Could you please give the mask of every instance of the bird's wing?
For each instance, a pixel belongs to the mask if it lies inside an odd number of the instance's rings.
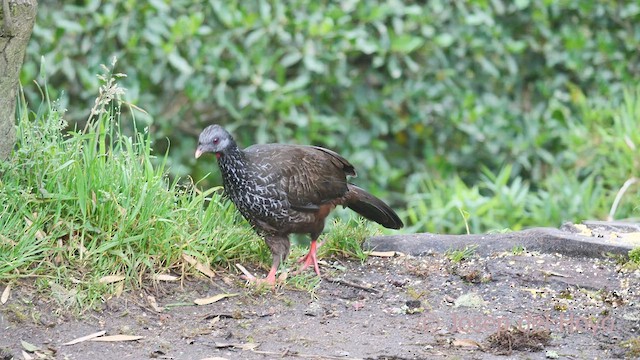
[[[270,175],[277,173],[276,179],[279,189],[285,193],[291,208],[299,211],[310,212],[317,211],[321,205],[342,197],[348,191],[346,179],[346,175],[356,175],[353,166],[345,159],[333,151],[318,147],[310,146],[278,145],[255,145],[245,150],[251,157],[251,161],[255,166],[264,168],[264,177],[274,178]]]

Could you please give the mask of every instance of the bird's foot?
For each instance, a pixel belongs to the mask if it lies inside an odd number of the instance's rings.
[[[317,245],[315,241],[312,241],[308,254],[299,259],[297,263],[302,263],[301,267],[294,274],[299,274],[300,273],[309,267],[313,265],[313,267],[317,275],[320,276],[320,272],[318,264],[316,250],[321,244]]]
[[[276,271],[272,268],[268,275],[265,278],[261,279],[254,276],[241,265],[236,263],[236,267],[244,274],[240,276],[243,280],[246,280],[250,284],[257,286],[255,287],[269,286],[275,288],[277,282],[285,282],[288,274],[284,272],[280,275],[276,282]]]

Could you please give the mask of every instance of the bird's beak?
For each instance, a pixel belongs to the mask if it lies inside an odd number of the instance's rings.
[[[196,150],[195,154],[195,158],[198,159],[204,152],[204,150],[203,152],[199,146]]]

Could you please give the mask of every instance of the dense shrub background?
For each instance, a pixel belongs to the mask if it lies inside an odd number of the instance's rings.
[[[640,6],[635,2],[570,0],[366,1],[168,1],[90,1],[41,1],[37,23],[21,78],[29,101],[38,103],[41,95],[31,81],[39,76],[41,54],[45,59],[47,79],[68,111],[67,120],[86,120],[97,90],[99,66],[117,55],[120,71],[129,75],[123,82],[131,102],[147,110],[150,115],[136,114],[137,121],[150,127],[158,153],[163,153],[170,140],[170,170],[176,175],[200,178],[214,167],[201,161],[196,169],[192,157],[198,132],[211,122],[226,124],[241,144],[274,141],[317,144],[339,150],[361,171],[358,182],[392,202],[414,226],[410,230],[462,232],[467,218],[473,232],[536,225],[557,225],[562,221],[605,216],[619,186],[638,171],[640,101],[635,87],[640,77]],[[638,197],[628,196],[616,215],[633,216]],[[215,170],[208,183],[217,183]]]

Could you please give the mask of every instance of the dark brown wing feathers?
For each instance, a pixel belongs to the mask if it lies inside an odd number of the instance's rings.
[[[343,205],[348,207],[370,220],[377,222],[388,228],[398,229],[403,226],[402,222],[394,211],[381,200],[355,185],[347,184],[346,176],[357,176],[354,167],[344,158],[331,150],[314,146],[303,146],[272,144],[251,146],[245,150],[254,164],[259,166],[265,166],[265,173],[277,171],[277,177],[281,190],[285,193],[291,208],[297,211],[314,213],[319,212],[328,204],[332,206]]]

